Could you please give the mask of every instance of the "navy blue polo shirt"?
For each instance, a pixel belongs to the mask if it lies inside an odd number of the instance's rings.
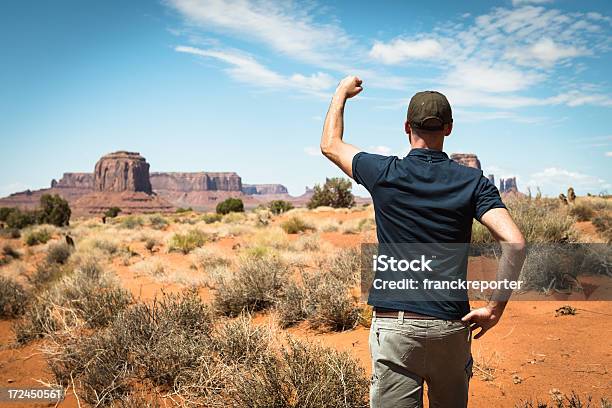
[[[480,170],[462,165],[452,160],[442,151],[418,148],[412,149],[404,159],[393,156],[385,156],[360,152],[354,156],[352,166],[354,180],[368,190],[373,200],[379,244],[428,243],[470,243],[473,218],[479,220],[489,210],[495,208],[505,208],[498,190]],[[408,299],[404,301],[388,301],[380,297],[373,297],[371,292],[367,303],[377,307],[410,311],[446,319],[459,319],[470,310],[467,295],[464,302],[415,302]]]

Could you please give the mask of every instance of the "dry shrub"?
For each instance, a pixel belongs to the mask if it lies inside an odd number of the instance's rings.
[[[570,215],[575,217],[579,221],[587,221],[591,220],[595,213],[591,205],[585,201],[581,201],[570,207],[569,212]]]
[[[230,260],[226,257],[219,253],[221,252],[210,248],[202,247],[194,250],[191,256],[195,265],[200,267],[206,270],[211,268],[215,268],[230,265]]]
[[[265,309],[273,305],[278,298],[284,285],[286,284],[288,271],[287,267],[278,257],[271,255],[258,256],[248,255],[241,258],[236,270],[228,276],[217,276],[215,287],[216,291],[215,302],[216,309],[226,316],[236,316],[245,311],[257,311]]]
[[[334,350],[288,337],[286,346],[279,355],[275,355],[273,362],[259,365],[236,367],[236,373],[229,378],[228,385],[211,406],[228,406],[250,408],[284,407],[329,408],[341,407],[346,408],[367,407],[368,382],[363,369],[347,352],[341,353]]]
[[[154,277],[161,277],[166,275],[168,271],[168,267],[164,261],[155,257],[151,257],[153,258],[146,259],[134,265],[133,269],[142,274],[148,275]]]
[[[179,251],[183,253],[183,254],[187,254],[198,247],[202,247],[206,242],[210,241],[210,236],[204,232],[197,229],[193,229],[185,233],[177,233],[172,236],[169,243],[168,248],[171,251]]]
[[[336,331],[341,331],[353,328],[357,324],[360,314],[359,308],[350,292],[346,282],[325,273],[317,273],[303,276],[305,289],[307,296],[307,308],[308,320],[313,327],[318,328],[324,328]]]
[[[2,253],[1,251],[2,256],[0,259],[0,265],[6,264],[15,259],[20,259],[21,256],[19,252],[14,249],[9,244],[5,244],[2,248]]]
[[[40,228],[35,228],[28,231],[24,235],[24,243],[29,246],[32,246],[40,244],[45,244],[51,239],[52,233],[50,229],[46,227],[38,227]]]
[[[587,396],[586,400],[582,400],[579,395],[572,391],[570,396],[566,396],[558,392],[551,394],[553,402],[550,404],[544,402],[528,400],[529,401],[522,401],[514,407],[516,408],[612,408],[612,404],[607,399],[603,398],[600,400],[599,404],[594,403],[591,396]]]
[[[92,260],[88,263],[79,266],[74,272],[57,269],[57,266],[51,266],[49,270],[54,271],[49,274],[54,280],[46,281],[38,287],[41,292],[29,306],[20,321],[16,323],[15,330],[18,343],[25,343],[31,340],[59,330],[70,330],[76,327],[98,328],[106,326],[133,301],[130,294],[122,288]],[[38,269],[42,271],[48,269]]]
[[[269,329],[264,326],[257,326],[252,324],[251,315],[242,312],[236,319],[229,321],[223,325],[216,331],[212,344],[212,348],[218,355],[220,359],[229,365],[236,364],[248,364],[248,365],[265,363],[269,352],[272,335]]]
[[[596,229],[602,236],[607,243],[612,243],[612,217],[606,215],[602,215],[596,217],[592,219],[592,223]]]
[[[307,223],[301,218],[296,216],[293,216],[281,223],[281,228],[288,234],[295,234],[315,229],[311,225]]]
[[[282,250],[291,248],[291,243],[287,234],[283,229],[276,227],[271,227],[273,228],[259,229],[252,233],[248,240],[247,244],[249,248],[258,247]]]
[[[151,227],[155,229],[162,230],[166,228],[169,224],[169,223],[165,218],[160,215],[153,215],[149,217],[149,222]]]
[[[34,273],[29,279],[32,284],[38,289],[42,289],[52,284],[61,278],[69,269],[65,266],[61,265],[57,263],[52,263],[45,262],[38,264]]]
[[[109,327],[90,336],[83,336],[73,332],[54,336],[46,351],[50,366],[58,382],[66,386],[74,381],[78,395],[91,405],[123,407],[155,406],[156,395],[171,393],[174,401],[180,406],[235,407],[365,407],[368,383],[364,371],[350,355],[288,337],[285,341],[281,341],[267,327],[253,325],[249,315],[242,315],[237,319],[225,323],[213,331],[210,311],[192,291],[178,296],[164,295],[163,299],[149,304],[134,305],[117,318]],[[144,387],[155,395],[139,396],[137,387]]]
[[[63,264],[67,261],[70,256],[72,252],[72,248],[65,242],[55,243],[50,245],[48,249],[46,259],[47,263],[52,263]]]
[[[361,255],[358,248],[350,248],[348,249],[343,249],[339,251],[333,256],[332,256],[324,267],[327,273],[341,281],[351,285],[357,283],[361,267]]]
[[[22,315],[25,311],[29,298],[28,294],[23,286],[13,280],[0,275],[0,318],[13,318]]]
[[[211,224],[216,222],[220,222],[222,220],[223,216],[222,214],[212,213],[207,213],[202,215],[201,219],[207,224]]]
[[[284,287],[282,297],[277,301],[276,312],[279,326],[282,328],[286,328],[294,325],[308,318],[308,297],[306,292],[303,287],[292,281],[291,281]]]
[[[557,243],[571,241],[575,238],[573,229],[574,219],[563,209],[559,208],[558,200],[531,200],[524,198],[516,198],[506,203],[513,218],[528,243],[539,242]],[[472,243],[477,244],[486,244],[496,242],[486,228],[479,223],[474,223],[472,229]]]
[[[129,216],[122,217],[119,224],[122,228],[129,229],[133,229],[144,226],[144,221],[142,217],[138,216],[128,215]]]
[[[58,382],[66,386],[73,377],[77,384],[79,393],[87,403],[97,405],[106,405],[114,401],[128,398],[135,383],[147,383],[172,389],[183,373],[197,366],[199,359],[208,347],[212,323],[211,313],[194,292],[189,291],[180,295],[165,295],[149,304],[137,304],[127,309],[107,328],[90,336],[81,336],[74,332],[55,337],[53,343],[47,351],[49,364]]]
[[[299,251],[319,251],[321,244],[319,235],[314,234],[312,235],[305,235],[300,237],[295,244],[295,248]]]

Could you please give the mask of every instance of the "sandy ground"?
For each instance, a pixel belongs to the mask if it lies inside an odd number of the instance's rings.
[[[572,390],[582,397],[590,395],[597,399],[604,396],[612,400],[612,331],[610,302],[600,301],[522,301],[510,303],[500,323],[481,339],[473,341],[472,350],[476,365],[470,391],[470,408],[513,407],[523,399],[537,399],[549,402],[551,391],[558,390],[568,395]],[[0,387],[13,387],[20,388],[40,385],[54,380],[40,348],[44,340],[35,341],[24,347],[15,347],[11,320],[0,321]],[[369,374],[371,370],[368,347],[368,329],[360,326],[352,330],[335,333],[322,333],[311,330],[306,323],[288,330],[294,335],[323,343],[336,349],[349,351],[358,359]],[[183,285],[176,283],[160,283],[149,276],[135,274],[131,269],[116,261],[113,267],[123,286],[132,292],[135,297],[144,300],[150,300],[161,291],[170,292],[182,290]],[[371,239],[371,235],[326,232],[320,234],[322,239],[337,247],[350,247]],[[190,261],[180,253],[163,254],[163,259],[174,267],[189,270]],[[238,238],[224,238],[214,244],[219,250],[230,253]],[[577,309],[576,315],[555,316],[555,309],[569,304]],[[71,392],[59,406],[64,408],[79,406],[79,402]],[[596,237],[596,231],[589,225],[582,223],[577,228]],[[0,406],[53,406],[55,404],[10,404],[0,402]],[[256,322],[266,322],[274,317],[268,314],[256,316]],[[203,299],[210,300],[212,295],[205,287],[199,290]],[[365,215],[358,212],[341,215],[346,220]],[[308,216],[325,217],[330,214],[321,212]],[[133,247],[136,252],[145,253],[145,248]],[[473,307],[479,306],[478,302],[472,302]],[[12,244],[17,245],[20,241],[13,240]]]

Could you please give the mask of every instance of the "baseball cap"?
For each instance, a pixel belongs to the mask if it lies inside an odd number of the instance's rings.
[[[435,91],[424,91],[417,93],[411,98],[408,109],[408,121],[410,125],[418,129],[437,131],[435,130],[443,130],[444,126],[453,123],[451,106],[447,99],[442,93]]]

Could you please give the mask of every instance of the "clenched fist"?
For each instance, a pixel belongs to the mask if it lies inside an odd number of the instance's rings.
[[[362,85],[362,80],[355,76],[348,76],[341,80],[336,90],[336,95],[346,98],[351,98],[355,96],[360,93],[363,89]]]

